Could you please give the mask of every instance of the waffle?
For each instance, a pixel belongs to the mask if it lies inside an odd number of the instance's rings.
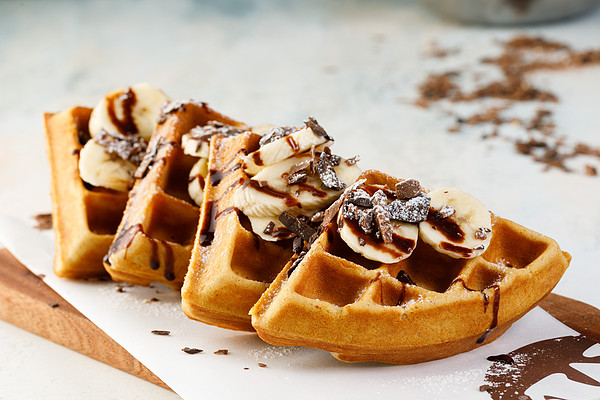
[[[51,187],[53,210],[53,224],[55,236],[55,247],[54,270],[58,276],[72,279],[95,278],[106,276],[106,272],[102,264],[102,260],[112,241],[123,213],[127,199],[127,193],[100,188],[85,184],[80,177],[78,164],[79,160],[79,152],[89,138],[88,124],[92,108],[76,107],[65,111],[53,114],[45,114],[45,122],[48,158],[50,163],[52,183]]]
[[[337,359],[350,362],[367,361],[407,364],[443,358],[472,349],[495,340],[515,321],[539,303],[555,286],[569,264],[570,254],[562,252],[556,242],[547,237],[492,214],[492,239],[486,252],[472,259],[455,259],[434,251],[430,245],[420,240],[411,256],[395,264],[382,264],[368,260],[351,250],[339,237],[335,220],[329,223],[304,255],[289,262],[251,310],[252,324],[262,339],[273,345],[314,347],[328,351]],[[375,171],[368,171],[361,176],[370,184],[385,184],[391,191],[399,180]]]
[[[193,128],[206,125],[210,121],[216,121],[239,127],[244,125],[218,113],[210,108],[204,103],[186,102],[187,103],[171,103],[162,113],[148,146],[147,154],[136,173],[136,181],[128,199],[126,208],[115,238],[104,261],[104,266],[114,280],[141,285],[147,285],[152,282],[162,283],[176,290],[180,289],[186,273],[199,218],[199,209],[193,202],[188,193],[188,175],[197,158],[183,153],[180,139]]]
[[[252,133],[245,133],[236,137],[226,138],[216,136],[212,139],[209,160],[209,173],[206,185],[199,226],[191,259],[182,292],[182,309],[189,318],[210,324],[230,329],[252,331],[249,310],[292,256],[291,241],[267,242],[252,232],[250,224],[245,215],[233,206],[233,192],[250,178],[241,167],[241,154],[247,154],[258,149],[260,136]]]

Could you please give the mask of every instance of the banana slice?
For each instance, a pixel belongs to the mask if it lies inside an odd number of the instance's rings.
[[[244,168],[249,175],[257,175],[264,167],[272,165],[298,154],[306,152],[313,146],[323,146],[333,143],[330,137],[317,134],[310,127],[306,127],[290,134],[265,144],[258,150],[244,157]]]
[[[435,250],[454,258],[473,258],[482,254],[488,247],[492,236],[491,215],[485,206],[477,199],[457,188],[438,188],[428,194],[431,198],[429,217],[419,224],[421,239],[432,246]]]
[[[114,156],[105,151],[104,147],[93,140],[89,140],[81,150],[79,157],[79,170],[81,178],[86,182],[92,185],[120,191],[127,191],[133,183],[132,175],[137,167],[135,164]]]
[[[151,137],[162,105],[169,100],[162,91],[145,83],[141,83],[108,94],[93,110],[90,117],[89,126],[90,135],[94,137],[102,130],[124,134],[138,134],[148,141]]]
[[[200,140],[193,138],[192,133],[187,133],[182,136],[182,149],[185,154],[197,157],[209,158],[209,142]]]
[[[340,195],[340,191],[321,187],[321,180],[315,176],[310,176],[302,183],[288,185],[284,177],[293,165],[297,164],[310,159],[310,155],[305,154],[281,161],[276,164],[266,167],[248,181],[234,193],[234,205],[246,215],[250,220],[256,233],[266,240],[279,240],[283,237],[275,237],[270,234],[265,234],[264,230],[271,220],[279,227],[278,217],[284,210],[294,215],[302,215],[310,217],[333,202]],[[348,186],[356,180],[361,171],[356,165],[348,165],[343,161],[334,169],[338,178]]]
[[[188,183],[188,192],[193,201],[199,206],[202,204],[205,184],[205,180],[208,174],[208,158],[200,158],[194,165],[191,170],[189,176]]]
[[[397,221],[391,221],[393,240],[391,243],[385,243],[379,238],[372,237],[373,235],[365,233],[358,225],[356,221],[345,218],[341,212],[338,215],[338,231],[342,239],[352,250],[368,259],[388,264],[397,262],[409,257],[416,246],[419,230],[416,224],[405,223]]]

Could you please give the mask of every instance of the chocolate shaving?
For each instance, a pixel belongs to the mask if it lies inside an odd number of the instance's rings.
[[[379,190],[375,192],[371,199],[373,203],[374,216],[375,222],[384,243],[388,244],[393,242],[393,231],[391,223],[388,215],[387,206],[387,197],[383,191]]]
[[[34,227],[35,229],[40,231],[52,229],[53,225],[52,222],[52,214],[46,213],[42,214],[38,214],[33,217],[36,223]]]
[[[286,227],[306,241],[309,241],[316,232],[316,230],[310,226],[305,222],[298,218],[288,212],[284,211],[279,217],[279,221]]]
[[[230,352],[226,349],[220,349],[216,351],[212,354],[221,355],[228,355],[229,353]]]
[[[195,348],[185,347],[181,349],[184,352],[192,355],[197,354],[203,352],[203,350],[201,349]]]
[[[405,200],[393,200],[388,206],[388,211],[391,219],[411,223],[417,223],[427,219],[431,200],[430,196],[424,193],[420,193],[418,196]]]
[[[260,367],[263,368],[267,367],[267,364],[259,362],[259,363],[256,364]]]
[[[186,103],[182,102],[169,102],[164,104],[161,108],[160,113],[157,119],[157,124],[163,124],[171,114],[173,114],[179,111],[185,111],[186,107]]]
[[[200,142],[209,142],[213,136],[218,135],[223,137],[227,137],[236,136],[244,132],[246,130],[234,126],[217,121],[209,121],[206,125],[202,126],[197,126],[193,128],[189,132],[192,139]]]
[[[293,239],[292,244],[292,249],[293,253],[298,254],[302,252],[304,243],[303,239],[299,236],[297,236]]]
[[[145,139],[138,135],[123,135],[119,133],[113,132],[110,133],[104,130],[102,130],[92,139],[98,144],[103,146],[107,153],[118,157],[135,165],[140,165],[145,153],[146,153],[147,143]]]
[[[155,335],[166,336],[170,335],[170,331],[164,330],[152,330],[151,333]]]
[[[337,162],[339,166],[339,157],[331,155],[325,152],[321,152],[316,168],[320,178],[324,186],[330,189],[335,190],[343,190],[346,185],[338,178],[334,169],[335,162],[337,157]]]
[[[310,220],[312,222],[319,222],[323,221],[325,214],[325,212],[323,211],[319,211],[312,216]]]
[[[407,179],[396,184],[395,188],[398,199],[407,199],[412,198],[418,195],[422,190],[419,181],[412,179]]]
[[[360,162],[360,157],[361,156],[357,155],[353,157],[345,160],[346,165],[349,166],[355,165],[359,160]]]
[[[365,191],[361,189],[357,189],[348,193],[347,197],[347,201],[357,206],[364,207],[373,207],[373,203],[372,203],[370,195]]]
[[[310,116],[306,122],[305,120],[305,125],[312,130],[315,135],[323,137],[329,141],[333,141],[333,138],[328,135],[324,128],[320,125],[319,124],[315,118],[311,117]]]
[[[259,144],[261,147],[267,144],[275,141],[291,134],[299,130],[299,128],[295,127],[283,126],[285,127],[277,127],[270,130],[259,140]]]

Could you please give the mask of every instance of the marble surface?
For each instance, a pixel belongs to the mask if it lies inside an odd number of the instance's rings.
[[[446,131],[453,121],[444,111],[444,106],[426,110],[413,106],[419,84],[430,72],[467,67],[480,57],[500,52],[495,42],[525,32],[563,41],[578,49],[600,48],[600,9],[578,18],[527,27],[493,27],[467,26],[439,19],[412,1],[218,1],[169,1],[0,2],[0,111],[0,212],[24,219],[50,210],[49,177],[43,138],[42,115],[76,105],[94,105],[106,92],[143,80],[163,89],[171,98],[205,100],[215,109],[248,123],[299,124],[311,114],[336,138],[336,153],[348,156],[360,153],[362,168],[377,168],[402,177],[417,177],[427,186],[459,186],[482,200],[492,211],[554,238],[575,258],[556,291],[600,307],[598,259],[600,255],[600,207],[600,178],[549,170],[516,153],[507,142],[481,140],[482,129],[468,129],[452,136]],[[27,396],[43,393],[46,398],[135,398],[130,389],[134,386],[148,398],[174,398],[171,394],[141,382],[134,384],[114,371],[5,324],[0,324],[0,337],[12,346],[0,346],[0,360],[15,360],[0,366],[0,399],[22,398],[22,383],[30,375],[45,376],[39,366],[52,361],[57,368],[76,365],[67,378],[51,374],[43,385],[27,387]],[[534,81],[560,94],[561,101],[553,106],[558,131],[568,139],[600,146],[600,66],[582,69],[534,74]],[[461,48],[459,54],[439,60],[424,55],[433,40],[445,48]],[[92,371],[117,383],[107,388],[105,382],[84,378]]]

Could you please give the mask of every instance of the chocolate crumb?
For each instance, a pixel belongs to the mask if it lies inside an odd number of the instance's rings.
[[[165,336],[169,336],[170,335],[170,331],[164,330],[152,330],[151,333],[155,335]]]
[[[52,222],[52,214],[48,213],[43,213],[45,214],[38,214],[33,217],[36,223],[34,227],[35,229],[40,231],[52,229],[53,225]]]
[[[105,151],[111,155],[116,156],[137,166],[139,166],[146,152],[147,146],[147,142],[143,137],[136,135],[124,135],[119,133],[102,130],[92,139],[98,144],[104,147]]]
[[[347,166],[351,166],[354,165],[360,161],[360,157],[361,156],[357,155],[353,157],[345,160],[345,162]]]
[[[229,350],[225,349],[220,349],[216,351],[212,354],[221,355],[227,355],[229,354]]]
[[[191,355],[196,354],[203,352],[203,350],[201,349],[195,348],[185,347],[181,349],[184,352]]]
[[[403,283],[412,285],[416,286],[416,284],[410,277],[406,271],[402,270],[400,270],[396,277],[397,280]]]
[[[585,167],[585,174],[589,176],[597,176],[598,174],[597,168],[594,167],[588,164],[586,164]]]
[[[51,302],[53,303],[49,303],[49,305],[51,308],[55,308],[59,307],[59,304],[55,302]]]
[[[418,180],[412,179],[407,179],[396,184],[395,188],[398,199],[409,199],[414,197],[421,193],[422,189],[420,184]]]
[[[124,288],[120,285],[117,285],[115,288],[116,292],[120,293],[124,293],[125,292]]]
[[[260,367],[263,368],[267,367],[267,364],[259,362],[259,363],[256,364]]]
[[[365,246],[366,244],[366,242],[364,238],[362,237],[358,237],[358,244],[361,246]]]
[[[478,239],[484,240],[487,238],[487,234],[490,230],[487,228],[478,228],[475,233],[475,237]]]
[[[441,209],[436,213],[436,217],[440,219],[444,219],[449,217],[455,214],[455,209],[448,205],[443,205]]]
[[[161,300],[155,297],[153,297],[147,300],[148,303],[154,302],[158,302]]]
[[[312,216],[310,220],[312,222],[319,222],[323,221],[325,213],[323,212],[325,211],[319,211]]]
[[[270,221],[265,228],[263,232],[263,233],[267,235],[271,235],[273,232],[273,228],[274,230],[275,225],[273,221]]]
[[[242,369],[246,370],[249,370],[249,367],[245,367]]]

